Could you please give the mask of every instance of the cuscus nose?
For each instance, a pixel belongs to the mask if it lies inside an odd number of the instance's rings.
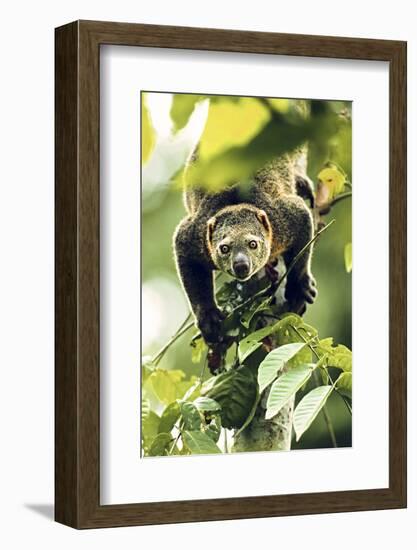
[[[237,278],[246,278],[249,274],[250,268],[250,264],[249,259],[246,255],[242,253],[238,253],[235,257],[233,261],[233,271]]]

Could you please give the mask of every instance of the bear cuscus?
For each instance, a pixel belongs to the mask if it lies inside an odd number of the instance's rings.
[[[221,325],[224,316],[215,302],[213,271],[220,270],[241,281],[248,280],[268,264],[275,261],[281,254],[287,267],[313,236],[313,220],[311,212],[303,198],[308,198],[313,206],[314,200],[312,185],[306,174],[300,171],[299,157],[305,152],[298,150],[285,154],[273,160],[255,174],[248,186],[236,184],[218,192],[212,193],[195,185],[185,185],[184,200],[188,215],[179,224],[174,235],[174,252],[179,276],[196,320],[197,325],[208,346],[221,342]],[[289,303],[289,310],[300,313],[304,312],[307,303],[313,303],[317,293],[311,270],[311,247],[309,247],[296,262],[287,277],[285,296]]]

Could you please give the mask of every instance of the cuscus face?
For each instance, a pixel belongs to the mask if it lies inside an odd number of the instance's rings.
[[[228,274],[241,281],[247,281],[267,263],[271,252],[271,227],[266,213],[262,210],[249,205],[237,205],[224,208],[208,221],[207,236],[207,245],[216,268]]]

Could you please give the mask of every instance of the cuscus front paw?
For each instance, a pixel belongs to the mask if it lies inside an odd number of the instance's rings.
[[[197,323],[203,337],[206,343],[209,347],[213,345],[221,343],[223,340],[222,330],[222,325],[224,318],[224,316],[220,310],[216,308],[206,310],[200,315]]]
[[[305,273],[300,278],[290,278],[287,282],[285,293],[286,298],[289,303],[289,310],[301,315],[306,312],[306,303],[311,304],[315,301],[317,294],[316,282],[313,276],[309,273]]]

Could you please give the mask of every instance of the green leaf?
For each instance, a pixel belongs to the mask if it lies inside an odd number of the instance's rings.
[[[184,443],[192,454],[216,454],[221,453],[219,448],[210,436],[205,433],[201,431],[187,431],[182,432],[182,438]]]
[[[259,313],[268,309],[272,298],[271,296],[267,297],[267,298],[260,301],[256,301],[245,311],[241,317],[240,321],[243,326],[248,329],[251,322],[254,316]]]
[[[269,119],[270,115],[267,109],[256,98],[237,98],[238,100],[233,102],[223,98],[218,98],[216,102],[211,98],[207,122],[200,142],[199,153],[203,160],[208,160],[224,152],[232,147],[246,145],[261,129]]]
[[[269,103],[274,110],[281,113],[286,113],[288,110],[290,106],[290,100],[285,98],[267,98],[268,103]]]
[[[333,353],[329,359],[329,366],[337,367],[341,369],[346,372],[351,372],[352,368],[352,352],[346,347],[340,344],[335,348]]]
[[[345,395],[350,398],[352,397],[352,373],[350,372],[343,372],[338,378],[335,385],[337,390],[344,395]]]
[[[221,407],[219,403],[218,403],[213,399],[205,396],[201,396],[194,400],[193,404],[197,407],[199,411],[206,412],[210,412],[215,413],[220,411]]]
[[[177,400],[167,406],[162,413],[160,422],[159,427],[159,432],[162,433],[164,432],[167,433],[171,432],[180,415],[180,404]]]
[[[257,398],[257,386],[255,377],[249,368],[243,366],[237,369],[233,368],[209,380],[203,387],[202,394],[212,398],[221,405],[221,414],[222,426],[228,429],[236,428],[240,428],[244,423],[251,411],[254,403]]]
[[[155,131],[152,124],[151,118],[148,111],[145,99],[145,95],[143,92],[141,95],[141,160],[142,164],[145,164],[151,155],[155,144]]]
[[[310,133],[310,127],[308,123],[290,124],[277,115],[264,126],[249,142],[242,145],[234,145],[220,152],[207,159],[202,155],[200,160],[187,169],[187,184],[206,188],[213,192],[219,191],[238,181],[249,181],[255,172],[273,158],[291,150],[307,139]],[[222,132],[222,126],[218,125],[219,131]]]
[[[327,354],[327,366],[336,367],[341,369],[347,372],[351,372],[352,368],[352,352],[345,346],[341,344],[333,347],[333,339],[332,337],[320,340],[319,344],[315,348],[319,355]]]
[[[148,452],[148,456],[162,456],[166,454],[166,451],[169,445],[173,440],[172,434],[167,433],[159,433],[153,441]]]
[[[221,427],[222,429],[220,418],[219,416],[216,416],[211,422],[209,425],[204,428],[205,433],[216,443],[219,440],[221,432]]]
[[[262,362],[259,367],[258,372],[258,377],[259,393],[261,393],[276,377],[278,373],[290,359],[296,355],[305,345],[304,343],[292,343],[277,348],[270,352]]]
[[[276,325],[275,333],[277,344],[280,346],[291,343],[304,342],[304,340],[311,341],[317,334],[317,330],[313,327],[305,323],[301,317],[293,313],[289,313],[284,315],[280,321]],[[310,347],[306,346],[288,362],[288,366],[291,367],[301,364],[310,363],[312,360],[312,356]]]
[[[351,242],[346,244],[344,250],[344,254],[345,268],[348,273],[352,271],[352,244]]]
[[[203,99],[205,96],[189,94],[174,94],[170,114],[172,120],[174,124],[174,130],[177,131],[185,127],[190,117],[194,110],[196,104]]]
[[[152,361],[152,357],[150,356],[143,356],[141,361],[142,371],[142,382],[145,382],[146,380],[149,376],[151,374],[155,371],[156,367],[153,363]]]
[[[326,368],[322,365],[324,365],[326,360],[327,360],[327,356],[324,356],[316,363],[316,367],[320,367],[319,370],[322,380],[324,385],[328,385],[330,380],[329,375]]]
[[[149,415],[151,411],[151,405],[149,399],[145,398],[142,398],[141,409],[141,418],[143,423],[147,418]]]
[[[234,436],[235,438],[242,432],[247,428],[252,421],[256,413],[260,400],[260,396],[258,386],[257,388],[257,392],[255,401],[253,403],[252,409],[250,410],[248,415],[242,426],[236,431]]]
[[[277,324],[273,324],[267,326],[252,333],[247,336],[239,342],[238,350],[238,354],[240,363],[243,363],[245,359],[253,353],[257,349],[262,345],[261,339],[262,340],[274,332]]]
[[[190,381],[191,383],[186,392],[182,397],[183,402],[184,401],[191,401],[195,399],[200,395],[201,387],[201,380],[197,377],[193,376]]]
[[[294,429],[296,434],[296,440],[298,441],[306,430],[308,429],[326,402],[333,388],[330,384],[329,386],[321,386],[314,389],[302,398],[295,410],[293,420]]]
[[[282,345],[290,343],[303,341],[303,338],[297,333],[300,333],[307,341],[317,336],[318,333],[316,329],[310,325],[306,324],[301,317],[293,313],[288,313],[283,316],[280,321],[276,322],[275,328],[278,344]]]
[[[141,431],[142,438],[144,447],[148,448],[158,433],[160,418],[155,412],[151,410],[142,422]]]
[[[167,370],[158,368],[148,377],[148,382],[158,400],[168,405],[178,398],[181,398],[189,384],[188,382],[184,381],[185,373],[181,370]]]
[[[248,342],[241,341],[239,344],[238,349],[238,355],[240,364],[244,363],[245,359],[248,357],[255,351],[262,346],[262,342],[258,342],[254,341]]]
[[[200,335],[198,338],[193,338],[190,343],[191,349],[192,347],[191,354],[191,359],[194,364],[199,363],[201,359],[203,352],[208,349],[203,339]]]
[[[292,368],[277,378],[271,387],[267,402],[267,409],[265,418],[269,419],[276,415],[279,411],[309,379],[314,369],[315,365],[313,364],[304,364]]]
[[[182,402],[181,405],[181,413],[184,425],[184,429],[192,431],[201,429],[202,424],[202,418],[197,408],[193,403],[187,402]]]
[[[317,177],[321,186],[323,186],[327,191],[328,199],[329,201],[342,192],[344,188],[346,181],[346,175],[341,168],[333,163],[327,162],[325,166],[319,173]]]

